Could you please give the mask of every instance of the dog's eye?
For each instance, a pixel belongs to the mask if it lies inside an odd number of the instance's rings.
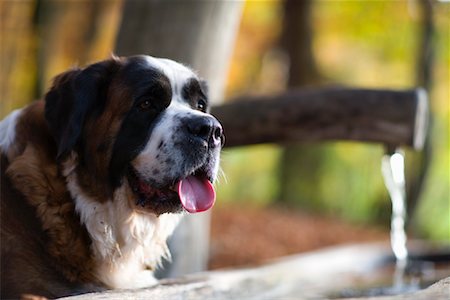
[[[139,108],[142,110],[146,110],[150,109],[152,105],[150,101],[148,100],[144,100],[146,101],[142,101],[139,105]]]
[[[207,105],[205,101],[203,100],[199,100],[197,104],[197,109],[203,112],[207,111],[206,110],[206,105]]]

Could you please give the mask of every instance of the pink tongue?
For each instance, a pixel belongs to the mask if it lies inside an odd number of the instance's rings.
[[[194,176],[188,176],[187,178],[180,181],[177,186],[178,193],[181,200],[182,205],[187,211],[191,213],[195,213],[205,211],[212,207],[214,205],[216,196],[214,188],[211,183],[211,182],[206,179],[201,179]]]

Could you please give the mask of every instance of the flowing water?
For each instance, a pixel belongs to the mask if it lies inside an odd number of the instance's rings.
[[[396,260],[396,264],[391,292],[395,294],[401,292],[416,290],[420,288],[418,283],[414,281],[406,282],[406,272],[408,265],[408,260],[407,237],[405,230],[405,224],[407,216],[406,211],[406,199],[405,176],[404,155],[400,150],[395,152],[385,154],[382,159],[381,169],[386,187],[389,193],[392,205],[391,227],[390,236],[392,249]]]
[[[404,155],[400,152],[393,152],[395,153],[383,155],[381,168],[385,184],[390,196],[392,204],[391,227],[390,235],[391,239],[391,246],[396,259],[396,268],[394,276],[393,288],[401,290],[404,286],[405,271],[408,263],[408,252],[406,244],[407,238],[405,230],[406,210],[405,172],[404,163]]]

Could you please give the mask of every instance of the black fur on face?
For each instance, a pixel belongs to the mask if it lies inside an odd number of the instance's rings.
[[[152,129],[160,113],[169,106],[172,96],[172,92],[169,79],[160,71],[142,63],[138,58],[130,61],[124,69],[122,73],[126,85],[133,96],[133,103],[131,108],[128,112],[123,121],[115,142],[110,167],[111,181],[114,188],[120,185],[122,179],[127,170],[128,165],[138,154],[146,144],[151,134]]]
[[[182,89],[182,96],[190,105],[194,109],[204,112],[209,112],[209,108],[207,94],[207,86],[205,81],[200,81],[195,78],[191,78],[185,84]]]

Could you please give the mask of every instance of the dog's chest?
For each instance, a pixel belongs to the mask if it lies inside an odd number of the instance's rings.
[[[124,186],[116,190],[113,199],[104,203],[97,202],[85,195],[77,184],[76,175],[72,168],[66,168],[67,181],[69,190],[76,203],[76,210],[80,217],[81,222],[86,228],[92,241],[91,249],[96,265],[95,276],[102,282],[112,288],[135,288],[149,286],[156,283],[152,271],[161,264],[162,259],[170,259],[170,255],[165,241],[172,233],[182,216],[178,214],[165,214],[158,216],[138,213],[130,208],[127,200],[131,192]]]

